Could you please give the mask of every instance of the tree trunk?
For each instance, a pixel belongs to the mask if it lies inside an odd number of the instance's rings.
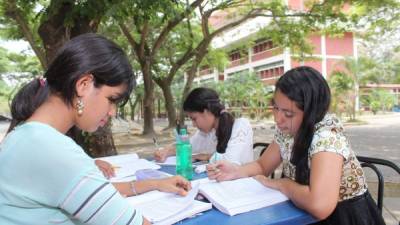
[[[59,48],[63,46],[63,44],[72,38],[81,34],[93,32],[96,32],[98,27],[98,19],[90,19],[84,16],[79,17],[74,19],[74,27],[69,27],[65,26],[65,20],[69,12],[73,11],[73,4],[66,2],[60,7],[58,11],[52,14],[39,26],[38,31],[41,38],[42,39],[46,54],[47,61],[49,64],[55,56]]]
[[[186,98],[190,92],[191,90],[194,78],[197,71],[197,66],[192,66],[189,71],[187,75],[187,79],[183,90],[182,97],[182,101],[180,109],[179,121],[183,122],[185,118],[185,114],[183,110],[183,104]]]
[[[135,110],[138,103],[139,102],[139,98],[136,98],[134,102],[132,103],[131,97],[128,102],[130,107],[130,113],[131,111],[130,118],[133,122],[135,119]],[[140,115],[140,112],[139,113]]]
[[[142,68],[144,84],[144,103],[143,107],[144,111],[144,120],[143,131],[143,135],[151,135],[155,133],[154,128],[153,117],[153,110],[154,106],[153,102],[154,98],[154,84],[152,78],[151,80],[150,67],[149,62],[145,62]]]
[[[86,148],[85,150],[90,156],[95,158],[100,157],[108,156],[112,155],[116,155],[117,153],[112,136],[111,129],[111,120],[109,120],[109,121],[104,127],[100,127],[96,132],[92,133],[87,137],[87,141],[85,146]]]
[[[43,42],[45,49],[47,62],[50,63],[54,58],[59,48],[63,46],[63,44],[75,36],[86,33],[92,32],[96,32],[99,24],[100,18],[89,18],[84,15],[74,18],[74,27],[68,27],[64,24],[68,13],[72,11],[74,6],[70,3],[66,2],[60,6],[56,12],[50,12],[46,18],[46,20],[41,23],[38,29],[39,34]],[[112,135],[111,128],[111,121],[104,127],[99,129],[93,133],[84,135],[81,131],[76,128],[72,128],[72,131],[67,133],[79,144],[80,144],[87,154],[93,157],[97,157],[117,154]],[[50,6],[48,8],[56,8]]]
[[[163,93],[164,99],[165,108],[167,112],[168,122],[168,126],[164,129],[174,128],[176,123],[176,118],[175,101],[172,94],[171,88],[171,84],[166,82],[165,81],[165,80],[156,81]]]
[[[202,46],[199,46],[198,51],[194,60],[187,74],[187,78],[186,81],[182,95],[182,104],[180,108],[179,122],[180,121],[184,122],[185,115],[183,109],[183,103],[191,90],[194,78],[195,78],[197,71],[198,67],[203,59],[207,53],[207,49],[209,44],[212,38],[208,38],[210,39],[205,40]]]

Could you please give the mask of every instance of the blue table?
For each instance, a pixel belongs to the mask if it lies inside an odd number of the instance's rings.
[[[289,201],[286,201],[281,203],[267,207],[245,213],[240,214],[233,216],[226,215],[215,208],[214,207],[210,210],[205,212],[201,215],[193,218],[186,219],[176,224],[189,225],[207,224],[226,225],[273,225],[296,224],[308,224],[316,221],[311,215],[304,211],[296,207]],[[161,170],[170,174],[176,174],[175,170],[175,166],[162,166]],[[194,174],[193,179],[198,179],[206,177],[206,173],[198,174]]]

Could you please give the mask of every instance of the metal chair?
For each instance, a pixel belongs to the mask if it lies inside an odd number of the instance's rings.
[[[259,142],[257,142],[253,144],[253,148],[254,152],[257,148],[261,147],[263,149],[260,152],[259,156],[261,157],[262,155],[268,147],[269,145],[269,143]],[[273,179],[275,176],[275,171],[271,173],[271,178]]]
[[[400,175],[400,168],[394,163],[388,160],[378,158],[361,156],[357,156],[357,158],[361,164],[362,167],[366,167],[370,168],[374,171],[378,178],[378,183],[377,204],[378,208],[382,214],[383,201],[384,189],[384,178],[380,170],[376,165],[380,165],[387,166],[393,169]],[[262,147],[262,149],[259,155],[260,156],[263,154],[269,145],[269,143],[258,142],[253,144],[253,148],[255,151],[258,147]],[[271,174],[271,178],[274,178],[275,175],[274,172]],[[399,220],[399,225],[400,225],[400,221]]]
[[[360,162],[362,167],[366,167],[370,168],[374,171],[378,178],[378,183],[377,204],[378,208],[382,214],[384,187],[384,177],[381,172],[379,168],[375,165],[380,165],[387,166],[393,169],[400,175],[400,169],[397,165],[392,162],[388,160],[370,157],[361,156],[357,156],[357,158]]]

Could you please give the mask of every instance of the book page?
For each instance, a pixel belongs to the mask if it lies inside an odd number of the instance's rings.
[[[191,205],[186,208],[181,212],[176,214],[175,215],[165,219],[165,220],[158,222],[153,223],[153,225],[170,225],[178,222],[184,219],[195,216],[200,213],[204,211],[208,210],[212,208],[212,204],[195,200]]]
[[[132,154],[120,155],[107,157],[97,158],[108,162],[114,166],[115,176],[110,179],[110,181],[114,182],[118,182],[127,181],[127,176],[128,178],[129,176],[128,180],[134,180],[135,177],[130,177],[135,175],[136,171],[143,169],[158,169],[161,167],[160,166],[156,164],[145,159],[139,159],[138,155],[134,153]]]
[[[245,212],[281,202],[287,200],[287,197],[278,191],[264,186],[252,178],[245,178],[237,180],[220,182],[210,182],[201,185],[200,192],[221,211],[231,215]]]
[[[103,160],[108,162],[112,164],[123,164],[131,162],[136,160],[140,158],[139,157],[136,153],[130,153],[132,154],[127,154],[111,156],[96,158],[97,159]]]
[[[176,165],[176,156],[169,156],[169,158],[168,156],[164,162],[155,162],[159,165]]]
[[[145,217],[153,223],[162,221],[174,216],[175,215],[181,213],[185,213],[185,209],[192,205],[195,201],[194,199],[198,192],[200,186],[195,186],[189,191],[188,195],[184,197],[176,195],[176,194],[154,191],[137,196],[127,198],[130,204],[136,208],[140,209]],[[186,215],[185,218],[190,216],[192,215]]]

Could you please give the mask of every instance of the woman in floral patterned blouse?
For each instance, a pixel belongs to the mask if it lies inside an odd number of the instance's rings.
[[[344,134],[343,127],[336,116],[327,113],[330,105],[330,91],[327,83],[320,73],[313,68],[302,66],[288,71],[278,80],[273,100],[273,111],[277,129],[273,142],[269,146],[267,150],[257,161],[241,166],[224,161],[220,161],[213,165],[208,166],[208,174],[210,179],[215,179],[219,181],[235,179],[252,176],[264,185],[281,191],[297,206],[307,211],[319,220],[318,224],[349,224],[360,225],[385,224],[376,206],[367,189],[364,173]],[[270,179],[266,177],[283,162],[283,173],[286,178],[278,179]]]

